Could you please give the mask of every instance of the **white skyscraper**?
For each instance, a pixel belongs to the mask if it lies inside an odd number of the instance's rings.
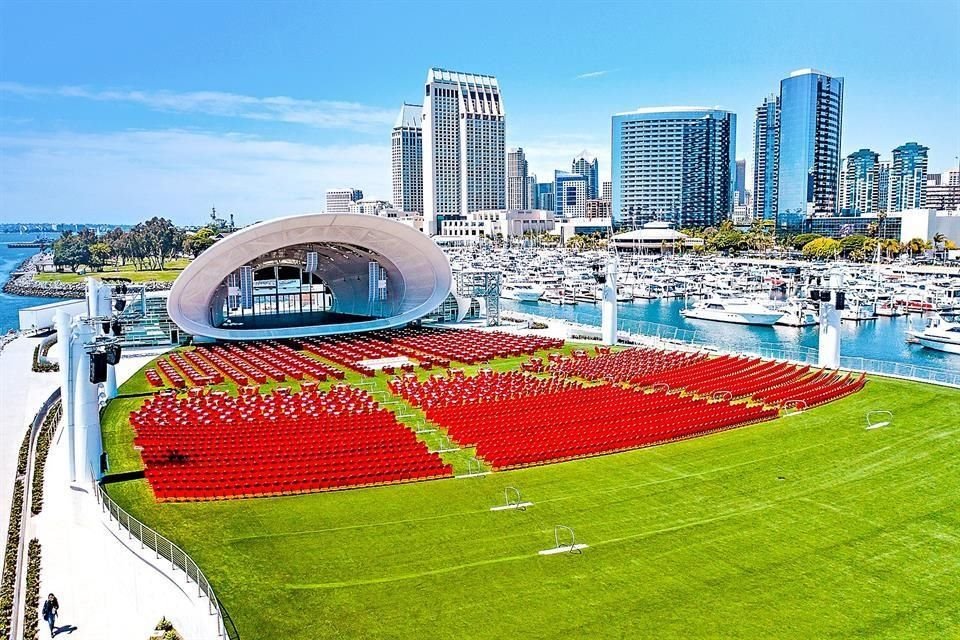
[[[326,213],[351,213],[351,204],[363,199],[363,193],[360,189],[350,188],[348,189],[342,189],[328,190],[326,193]]]
[[[495,77],[436,69],[430,69],[426,83],[423,112],[423,190],[425,230],[432,235],[441,231],[439,223],[445,216],[458,215],[480,210],[501,209],[505,207],[506,164],[504,111],[498,83]]]
[[[508,150],[507,158],[506,208],[513,210],[528,209],[528,194],[527,190],[528,180],[528,165],[522,147]]]
[[[422,133],[422,105],[405,104],[402,107],[392,132],[392,169],[393,205],[399,209],[412,212],[423,212]]]

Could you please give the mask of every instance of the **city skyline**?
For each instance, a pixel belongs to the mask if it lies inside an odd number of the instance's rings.
[[[883,157],[909,140],[928,147],[928,171],[935,174],[955,166],[960,144],[960,62],[951,34],[960,10],[954,2],[924,2],[901,12],[893,2],[864,15],[865,3],[782,5],[724,3],[721,22],[764,30],[789,21],[776,50],[765,48],[762,57],[750,55],[748,35],[715,37],[710,56],[677,48],[678,35],[702,34],[719,26],[680,3],[637,8],[626,4],[598,5],[578,32],[561,33],[551,42],[577,62],[558,75],[553,54],[531,50],[522,64],[496,46],[469,48],[454,46],[456,30],[422,41],[410,40],[407,55],[394,56],[373,37],[415,10],[405,7],[287,4],[279,15],[253,3],[226,18],[209,6],[197,6],[184,21],[188,5],[56,5],[5,4],[0,29],[0,215],[6,220],[35,221],[77,216],[91,221],[124,223],[161,214],[183,223],[199,222],[213,204],[246,223],[276,215],[322,210],[326,190],[355,185],[372,198],[392,200],[390,135],[400,104],[423,101],[423,74],[433,66],[495,76],[505,97],[507,147],[524,147],[531,175],[551,176],[584,149],[600,160],[600,182],[611,180],[610,117],[642,107],[683,104],[717,105],[738,115],[737,158],[745,158],[752,176],[754,109],[792,69],[812,67],[845,79],[842,158],[861,148],[877,149]],[[874,56],[860,53],[907,30],[922,32],[909,59],[888,58],[879,77]],[[366,52],[349,46],[348,33],[326,33],[321,41],[311,37],[312,26],[362,15],[367,22]],[[641,13],[661,27],[648,38],[624,39],[605,37],[610,28]],[[492,44],[515,40],[523,19],[487,24]],[[533,5],[518,8],[523,16],[557,20]],[[811,8],[830,11],[831,21],[823,26]]]

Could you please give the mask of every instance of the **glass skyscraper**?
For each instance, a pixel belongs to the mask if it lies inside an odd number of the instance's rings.
[[[756,110],[754,137],[753,212],[754,220],[772,220],[776,218],[777,204],[777,172],[779,144],[780,97],[770,94]]]
[[[889,204],[889,211],[894,212],[917,208],[926,207],[926,185],[928,160],[927,156],[928,148],[915,142],[910,142],[893,149],[893,159],[890,171]]]
[[[580,155],[573,159],[571,167],[571,173],[582,175],[587,179],[588,191],[588,199],[597,199],[599,192],[599,177],[598,160],[585,150]]]
[[[735,158],[736,115],[728,111],[703,107],[664,107],[643,109],[614,115],[612,121],[612,213],[616,227],[635,227],[654,220],[668,221],[682,227],[704,227],[718,224],[731,213]]]
[[[554,184],[554,209],[555,215],[558,219],[567,220],[578,218],[586,217],[586,203],[588,199],[588,181],[586,177],[580,174],[556,170]]]
[[[780,85],[779,154],[777,169],[777,229],[794,233],[803,230],[804,224],[810,217],[836,214],[838,207],[838,185],[840,162],[843,80],[811,69],[792,72]]]
[[[841,184],[840,195],[841,203],[840,210],[845,215],[858,215],[885,210],[886,202],[881,206],[879,202],[879,154],[869,149],[863,148],[847,156],[841,176]]]

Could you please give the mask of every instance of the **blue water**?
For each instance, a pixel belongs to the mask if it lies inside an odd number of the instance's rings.
[[[618,305],[618,319],[622,322],[636,321],[676,327],[690,332],[697,331],[697,340],[728,349],[746,349],[759,343],[771,348],[790,349],[799,348],[818,349],[818,327],[764,327],[740,325],[682,318],[680,311],[684,305],[683,299],[660,300],[638,301]],[[911,320],[919,328],[924,321],[917,315],[892,318],[885,317],[857,323],[844,322],[841,330],[841,355],[869,358],[932,368],[960,374],[960,356],[931,350],[905,343],[905,334]],[[544,302],[532,303],[501,300],[502,309],[564,319],[582,324],[599,326],[601,319],[599,305],[585,304],[559,306]]]
[[[11,233],[0,233],[0,286],[5,283],[10,272],[16,269],[23,260],[38,252],[38,249],[10,249],[5,245],[9,242],[29,241],[35,239],[36,235],[23,235]],[[54,302],[57,299],[49,298],[40,298],[16,296],[0,292],[0,333],[5,333],[10,329],[19,329],[19,319],[18,312],[21,308]],[[44,234],[49,238],[55,234]]]

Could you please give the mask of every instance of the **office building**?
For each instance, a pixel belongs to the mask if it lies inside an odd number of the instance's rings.
[[[588,151],[584,150],[578,156],[573,159],[571,167],[571,173],[578,174],[584,176],[587,180],[588,199],[597,199],[599,196],[599,168],[598,161],[594,156],[590,155]]]
[[[473,211],[505,208],[506,161],[504,108],[497,79],[491,76],[463,73],[434,68],[429,71],[425,86],[423,116],[423,154],[424,212],[428,233],[439,234],[444,217],[462,215]]]
[[[538,209],[538,186],[536,174],[529,174],[527,180],[527,186],[526,191],[527,197],[526,202],[529,209]]]
[[[506,208],[514,210],[526,209],[529,205],[528,198],[528,165],[522,148],[509,149],[507,156]]]
[[[927,207],[943,211],[960,211],[960,169],[951,169],[941,174],[928,174],[926,199]]]
[[[735,194],[734,205],[742,205],[746,204],[746,159],[740,159],[735,161],[734,194]]]
[[[753,220],[775,220],[777,207],[777,169],[779,146],[779,133],[780,97],[770,94],[756,109],[754,135],[753,210]]]
[[[646,222],[658,220],[672,222],[683,227],[705,227],[717,224],[728,216],[732,206],[732,189],[735,164],[736,116],[730,111],[700,107],[663,107],[642,109],[614,115],[612,121],[612,211],[615,226],[639,227]]]
[[[588,180],[584,175],[556,170],[554,184],[554,207],[555,217],[559,220],[566,220],[586,217],[586,206],[588,190]]]
[[[326,213],[351,213],[351,205],[359,200],[363,199],[363,192],[359,189],[349,188],[347,189],[340,189],[328,190],[326,193]]]
[[[364,199],[349,203],[351,213],[370,215],[382,215],[382,212],[395,209],[391,203],[386,201],[373,199]]]
[[[537,209],[546,210],[554,211],[554,186],[552,182],[545,183],[537,183]]]
[[[863,148],[847,156],[840,178],[840,212],[845,215],[858,215],[877,212],[881,209],[879,205],[879,154],[869,149]]]
[[[608,200],[612,200],[612,181],[602,181],[601,195],[601,199]]]
[[[800,231],[811,217],[837,214],[838,204],[843,87],[843,80],[811,69],[803,69],[791,73],[780,85],[779,145],[777,168],[777,229],[787,231]]]
[[[889,200],[888,211],[893,212],[926,207],[927,171],[927,154],[928,148],[915,142],[909,142],[894,149],[890,172]]]
[[[591,199],[586,201],[585,212],[585,217],[590,218],[611,218],[612,214],[611,201],[602,199]]]
[[[392,149],[392,181],[393,203],[401,210],[423,212],[422,134],[422,105],[408,104],[404,103],[393,128],[391,137]]]

